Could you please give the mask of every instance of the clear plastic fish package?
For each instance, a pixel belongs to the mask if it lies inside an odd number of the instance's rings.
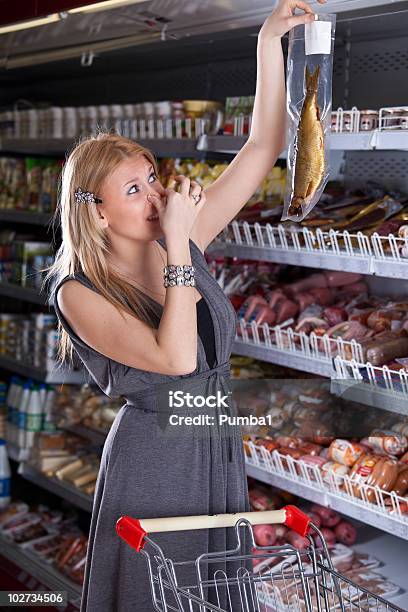
[[[297,26],[290,31],[287,65],[286,102],[288,117],[287,162],[287,176],[284,205],[282,220],[302,221],[310,212],[319,200],[327,183],[330,172],[330,140],[331,122],[333,58],[336,18],[334,14],[316,14],[314,22]]]

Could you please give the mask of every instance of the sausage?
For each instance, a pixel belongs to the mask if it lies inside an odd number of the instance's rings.
[[[336,295],[336,299],[339,300],[344,299],[349,300],[354,297],[362,295],[368,293],[368,288],[366,283],[362,281],[355,283],[351,284],[337,290]]]
[[[402,463],[399,468],[398,475],[392,490],[399,496],[405,495],[408,491],[408,465]]]
[[[346,272],[340,271],[325,271],[324,273],[329,287],[339,287],[356,283],[363,278],[361,274],[357,273]]]
[[[397,479],[398,473],[398,464],[396,460],[389,458],[381,458],[376,464],[372,472],[367,479],[366,484],[380,489],[387,492],[391,491]],[[375,494],[373,490],[367,490],[367,497],[370,502],[375,502]]]
[[[265,299],[259,295],[255,295],[250,297],[246,300],[238,313],[239,318],[243,317],[247,321],[249,321],[255,310],[260,306],[266,306],[268,305]]]
[[[318,456],[324,448],[320,445],[312,443],[308,443],[304,442],[306,443],[302,443],[298,450],[301,450],[306,455]]]
[[[276,320],[276,312],[267,306],[263,306],[258,309],[254,310],[254,315],[256,312],[255,319],[256,325],[260,325],[264,323],[268,323],[270,325],[274,325]]]
[[[275,290],[271,292],[270,297],[269,295],[268,306],[273,309],[274,309],[277,304],[282,300],[286,300],[288,298],[285,294],[282,289],[275,289]]]
[[[353,466],[359,458],[365,451],[364,447],[359,444],[350,442],[351,441],[340,439],[335,439],[331,444],[329,450],[329,456],[334,462],[340,463],[349,467]]]
[[[287,448],[283,447],[276,451],[274,452],[278,452],[283,455],[290,456],[294,459],[298,460],[302,455],[303,454],[300,450],[292,448]],[[284,469],[288,469],[288,464],[285,458],[281,458]]]
[[[356,321],[346,321],[335,325],[327,330],[327,335],[335,339],[341,337],[344,341],[349,341],[353,339],[360,340],[364,338],[369,330],[368,328],[361,324]]]
[[[319,468],[319,470],[326,461],[324,458],[318,456],[310,455],[303,455],[298,459],[301,461],[305,464],[309,466],[313,466]],[[302,475],[302,471],[300,467],[301,466],[296,466],[297,470],[300,475]],[[308,474],[311,479],[315,479],[312,473],[309,469]]]
[[[352,469],[350,474],[350,478],[352,482],[352,491],[354,496],[358,498],[362,498],[362,484],[365,484],[372,473],[376,464],[380,461],[381,457],[380,455],[373,455],[371,452],[363,455],[357,460]]]
[[[368,438],[368,444],[377,451],[384,452],[393,455],[403,455],[408,447],[408,441],[406,437],[402,435],[399,435],[391,431],[374,431]]]
[[[318,274],[313,274],[303,279],[291,284],[286,286],[286,292],[290,295],[294,295],[300,292],[307,291],[316,288],[327,287],[327,279],[323,273],[316,273]]]
[[[332,477],[334,482],[338,483],[342,481],[342,477],[349,473],[349,468],[343,464],[337,463],[333,461],[327,461],[325,457],[325,462],[322,467],[322,474],[323,478],[326,482],[330,482]]]
[[[297,324],[295,328],[295,332],[303,332],[309,335],[313,330],[316,334],[320,330],[322,330],[322,334],[328,330],[329,326],[325,320],[321,318],[312,316],[313,317],[306,317],[301,319]]]
[[[357,537],[357,531],[353,525],[346,521],[342,520],[336,526],[334,531],[337,541],[345,545],[349,546],[353,545],[356,541]]]
[[[319,529],[321,526],[321,519],[320,515],[315,512],[311,511],[307,512],[307,513],[313,525],[317,527]]]
[[[299,311],[299,305],[295,302],[289,299],[285,299],[280,301],[275,307],[276,315],[276,321],[278,325],[291,318],[295,318]]]
[[[333,530],[327,527],[322,527],[320,530],[325,541],[328,547],[333,546],[336,542],[336,538],[335,534]],[[323,547],[320,536],[316,533],[313,533],[313,537],[315,538],[316,546],[317,548],[321,548]]]
[[[372,365],[379,366],[386,364],[387,362],[399,357],[402,357],[408,354],[408,336],[399,337],[380,338],[377,336],[374,340],[374,344],[369,346],[365,351],[365,360],[370,362]],[[363,355],[364,353],[364,346],[363,348]]]
[[[279,448],[279,446],[275,441],[271,440],[262,439],[258,439],[257,441],[256,439],[255,445],[264,447],[270,452]]]
[[[379,309],[372,312],[367,319],[367,325],[371,328],[377,333],[379,333],[385,330],[390,330],[392,327],[392,321],[401,321],[403,317],[403,312],[393,309],[385,310]]]
[[[297,448],[301,445],[302,441],[300,438],[291,436],[277,436],[275,440],[277,445],[279,446],[291,448]]]
[[[312,504],[311,510],[316,513],[321,517],[322,525],[326,527],[332,527],[336,525],[340,522],[341,518],[339,514],[333,510],[316,504]]]
[[[299,305],[299,308],[301,312],[307,308],[309,306],[315,303],[315,299],[313,295],[311,293],[305,292],[301,292],[293,296]]]
[[[407,452],[400,458],[400,462],[408,464],[408,452]]]
[[[310,289],[310,294],[314,297],[315,301],[318,305],[324,306],[328,306],[334,303],[335,298],[334,294],[332,290],[326,287],[322,287],[320,288]]]
[[[310,545],[310,543],[308,539],[300,535],[293,531],[289,531],[289,532],[286,536],[286,538],[289,544],[290,544],[295,548],[300,550],[305,549],[307,549]]]
[[[276,541],[276,531],[273,525],[265,524],[260,525],[255,525],[252,527],[255,541],[258,546],[273,546]]]
[[[347,320],[348,319],[348,315],[345,309],[335,306],[331,306],[326,308],[323,312],[323,316],[327,321],[331,328],[332,327],[338,324]]]

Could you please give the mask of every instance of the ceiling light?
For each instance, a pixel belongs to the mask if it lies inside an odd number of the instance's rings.
[[[67,10],[66,13],[71,14],[87,12],[94,12],[117,8],[133,4],[145,2],[147,0],[105,0],[100,2],[90,4]]]
[[[60,17],[58,13],[54,13],[49,15],[45,17],[24,21],[19,22],[12,24],[0,27],[0,34],[4,34],[16,31],[28,29],[45,25],[55,22],[59,21]]]

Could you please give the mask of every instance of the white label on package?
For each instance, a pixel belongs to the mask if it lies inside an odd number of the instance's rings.
[[[318,54],[330,54],[331,50],[331,21],[314,21],[314,22],[305,24],[305,55]]]

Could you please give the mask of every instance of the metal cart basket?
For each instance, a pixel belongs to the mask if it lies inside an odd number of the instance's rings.
[[[191,516],[140,520],[126,516],[119,518],[116,527],[118,535],[128,544],[146,557],[151,586],[151,592],[154,609],[160,612],[298,612],[356,611],[383,612],[403,610],[355,583],[335,570],[322,534],[305,513],[293,506],[287,506],[280,510],[204,516]],[[206,553],[191,561],[174,562],[165,556],[160,546],[149,537],[150,533],[217,528],[234,527],[237,545],[234,549],[221,552]],[[252,526],[269,523],[286,525],[308,540],[310,545],[300,550],[286,544],[281,546],[256,546]],[[194,573],[195,579],[193,584],[181,584],[179,579],[187,565]],[[313,531],[319,535],[322,545],[318,550],[311,535]],[[249,539],[249,547],[243,550],[243,535]],[[221,561],[226,569],[212,571]],[[206,597],[212,592],[211,601]]]

